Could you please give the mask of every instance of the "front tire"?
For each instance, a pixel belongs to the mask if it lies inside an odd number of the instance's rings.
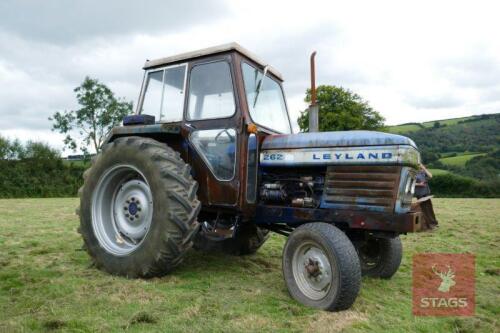
[[[359,292],[361,283],[361,271],[358,257],[355,248],[347,236],[340,230],[334,226],[326,223],[308,223],[295,229],[289,237],[283,251],[283,272],[285,281],[290,294],[295,299],[304,305],[330,311],[346,310],[352,306]]]
[[[402,259],[403,250],[401,241],[399,237],[400,236],[392,238],[371,238],[357,244],[356,248],[358,252],[363,276],[367,276],[385,279],[389,279],[396,273],[400,266]]]
[[[184,163],[179,154],[166,145],[148,138],[136,137],[124,137],[107,144],[93,161],[92,167],[84,173],[85,182],[80,191],[80,231],[84,241],[84,246],[97,267],[113,274],[134,278],[139,277],[147,278],[164,275],[180,264],[186,251],[192,246],[192,240],[198,228],[197,217],[201,205],[196,196],[197,184],[190,175],[190,167]]]

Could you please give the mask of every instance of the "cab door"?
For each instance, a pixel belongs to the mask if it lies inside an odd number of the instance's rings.
[[[199,184],[198,196],[202,203],[209,205],[236,206],[238,202],[239,186],[239,149],[240,133],[238,133],[239,115],[237,96],[235,92],[234,76],[232,72],[231,55],[225,55],[202,60],[190,63],[188,76],[187,103],[183,128],[188,131],[188,157],[189,163],[192,167],[194,176]]]

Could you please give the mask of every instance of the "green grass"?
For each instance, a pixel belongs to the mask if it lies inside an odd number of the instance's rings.
[[[483,153],[466,153],[464,154],[463,154],[451,157],[446,157],[439,159],[439,161],[446,165],[453,166],[461,166],[461,167],[465,166],[466,162],[473,158],[479,156],[483,156],[487,154]]]
[[[417,131],[421,129],[421,127],[415,124],[402,124],[404,125],[389,126],[388,128],[388,132],[396,134],[400,134],[404,133]]]
[[[420,123],[419,122],[420,126],[416,124],[405,124],[390,126],[388,128],[388,132],[398,134],[417,131],[423,128],[428,128],[433,127],[436,122],[439,122],[441,126],[446,125],[446,126],[455,125],[462,121],[476,117],[478,116],[469,116],[467,117],[454,118],[437,120]]]
[[[77,198],[0,200],[0,332],[38,332],[53,331],[76,332],[162,332],[183,331],[194,332],[287,331],[333,332],[337,331],[356,332],[497,332],[500,308],[499,275],[500,259],[498,217],[500,213],[500,200],[476,199],[437,199],[435,205],[441,228],[435,233],[413,234],[403,237],[405,253],[400,271],[390,280],[363,279],[361,293],[351,310],[338,313],[328,313],[304,307],[289,297],[281,275],[281,252],[285,239],[275,234],[256,255],[240,257],[190,252],[185,261],[176,271],[166,277],[148,280],[133,280],[109,275],[95,269],[86,253],[81,250],[81,240],[76,231],[78,220],[74,214]],[[411,310],[411,259],[413,254],[423,252],[469,252],[476,255],[476,315],[472,317],[413,317]]]
[[[449,174],[450,172],[450,171],[442,169],[429,169],[430,173],[431,172],[433,176],[440,175]]]
[[[434,123],[438,122],[442,125],[448,125],[446,126],[458,124],[461,121],[467,120],[475,117],[473,116],[467,116],[469,117],[452,118],[448,119],[436,120],[432,121],[424,122],[421,124],[425,127],[430,127],[434,126]]]

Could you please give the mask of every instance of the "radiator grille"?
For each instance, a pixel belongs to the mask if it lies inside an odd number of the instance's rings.
[[[331,166],[327,168],[324,194],[322,204],[327,207],[347,209],[361,209],[388,212],[393,212],[398,190],[401,167],[397,166]]]

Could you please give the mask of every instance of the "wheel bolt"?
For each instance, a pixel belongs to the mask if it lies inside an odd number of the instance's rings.
[[[133,221],[135,219],[132,217],[130,217],[130,220]]]
[[[138,200],[135,201],[137,202],[135,203],[140,204],[140,201]]]
[[[124,210],[125,210],[129,209],[128,208],[126,205],[124,208],[123,206]]]
[[[136,213],[135,218],[139,218],[139,215],[137,214]]]
[[[135,198],[133,197],[132,196],[131,201],[135,201]]]
[[[127,214],[124,215],[127,217],[131,216],[127,213]]]
[[[140,211],[141,211],[141,207],[138,207],[137,210]]]

